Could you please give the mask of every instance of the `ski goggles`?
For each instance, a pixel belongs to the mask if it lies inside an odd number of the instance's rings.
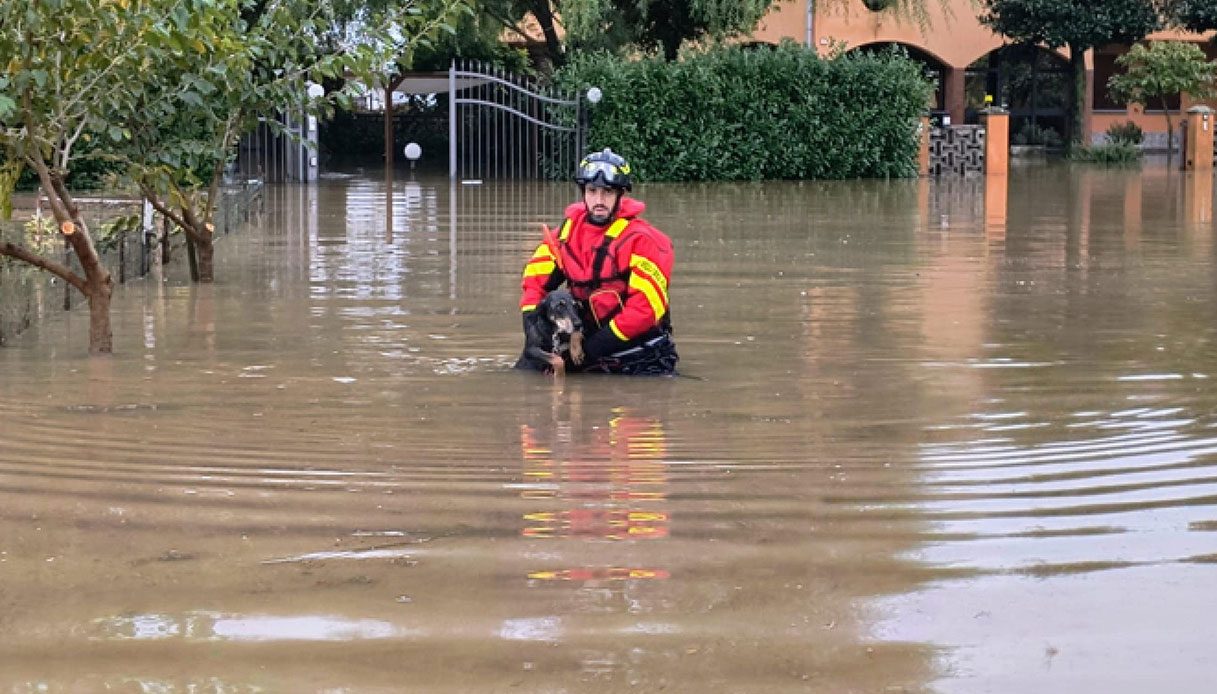
[[[604,185],[611,187],[622,188],[629,185],[629,169],[606,161],[595,161],[589,162],[585,160],[580,163],[575,179],[576,183],[583,185],[595,184],[598,177]]]

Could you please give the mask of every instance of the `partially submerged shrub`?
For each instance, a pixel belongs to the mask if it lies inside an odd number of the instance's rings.
[[[1107,128],[1106,133],[1109,142],[1113,144],[1128,144],[1136,146],[1142,143],[1144,136],[1142,128],[1130,120],[1123,123],[1117,123],[1113,124]]]
[[[1011,143],[1015,145],[1041,145],[1048,148],[1060,148],[1063,143],[1062,137],[1056,130],[1050,127],[1042,126],[1032,122],[1027,122],[1011,139]]]
[[[1135,145],[1127,143],[1110,143],[1084,147],[1075,147],[1070,154],[1070,158],[1076,161],[1112,165],[1131,164],[1139,162],[1141,155],[1140,149]]]

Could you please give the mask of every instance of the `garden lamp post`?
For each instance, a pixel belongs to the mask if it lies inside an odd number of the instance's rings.
[[[588,134],[590,126],[588,116],[588,111],[584,108],[582,98],[578,104],[578,123],[576,139],[577,158],[581,158],[584,154],[587,146]],[[599,103],[603,97],[603,93],[601,89],[595,86],[591,86],[586,92],[584,97],[589,104],[593,106]]]
[[[409,160],[411,172],[413,174],[417,160],[421,157],[422,151],[421,146],[414,142],[409,142],[403,149],[404,156]]]

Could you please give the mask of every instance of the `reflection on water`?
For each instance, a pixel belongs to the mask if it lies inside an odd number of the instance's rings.
[[[524,538],[570,538],[580,540],[653,540],[668,537],[670,520],[665,504],[666,468],[663,421],[639,417],[623,406],[612,411],[608,420],[588,431],[568,419],[554,421],[552,427],[536,427],[528,423],[521,427],[521,446],[526,483],[520,485],[522,498],[547,502],[544,509],[524,514]],[[584,566],[541,569],[528,573],[531,579],[584,581],[662,579],[670,575],[663,567]]]
[[[369,619],[353,620],[319,615],[282,617],[266,615],[227,615],[208,613],[194,613],[176,617],[160,614],[148,614],[99,620],[95,639],[138,640],[178,639],[205,641],[349,641],[369,639],[401,638],[406,633],[389,622]]]
[[[86,316],[79,312],[25,333],[0,355],[0,690],[20,691],[315,691],[1064,692],[1207,691],[1217,609],[1209,598],[1217,559],[1217,368],[1212,179],[1153,164],[1139,171],[1036,165],[997,179],[642,186],[650,220],[675,239],[678,262],[671,292],[686,379],[547,378],[510,369],[521,346],[515,301],[521,267],[541,222],[554,223],[573,191],[565,185],[491,183],[466,187],[382,172],[328,177],[315,187],[271,187],[263,220],[219,245],[217,284],[198,288],[172,278],[127,284],[115,298],[115,357],[85,357]]]

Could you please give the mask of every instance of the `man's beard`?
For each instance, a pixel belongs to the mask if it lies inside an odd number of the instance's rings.
[[[591,206],[585,202],[585,208],[587,211],[587,221],[592,224],[598,226],[603,226],[611,222],[619,207],[620,203],[620,195],[618,198],[611,206],[606,206],[608,211],[601,215],[596,213]]]
[[[606,224],[610,221],[613,212],[610,210],[602,214],[598,214],[589,208],[588,210],[587,219],[591,224],[599,226]]]

